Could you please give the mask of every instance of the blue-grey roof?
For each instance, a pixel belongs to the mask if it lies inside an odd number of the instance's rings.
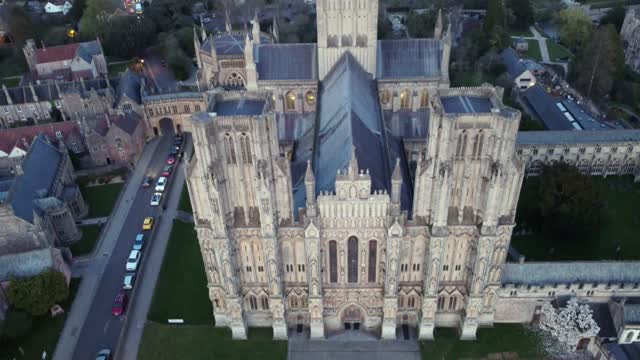
[[[428,108],[422,108],[414,112],[410,110],[402,110],[395,112],[391,110],[386,110],[383,112],[386,126],[392,135],[406,139],[426,139],[428,132],[428,127],[430,112]]]
[[[39,135],[35,139],[29,150],[27,155],[22,164],[24,175],[17,177],[15,181],[11,200],[11,204],[14,211],[15,215],[29,222],[33,223],[34,200],[41,197],[38,193],[43,193],[49,196],[56,178],[58,166],[63,159],[62,155],[55,147],[48,143],[43,135]]]
[[[265,101],[263,100],[241,98],[236,100],[225,100],[219,101],[215,103],[214,111],[217,115],[222,116],[249,115],[260,115],[264,112]]]
[[[259,76],[259,80],[312,80],[317,79],[317,69],[316,44],[269,44],[256,46],[255,59]]]
[[[536,84],[523,92],[522,95],[532,110],[536,118],[543,122],[546,128],[550,130],[571,130],[575,129],[557,105],[561,99],[554,97],[546,92],[544,88],[540,84]]]
[[[44,214],[47,210],[51,210],[60,208],[64,206],[64,203],[59,199],[55,197],[46,197],[44,198],[38,198],[34,200],[35,208],[40,214]]]
[[[446,113],[454,114],[475,113],[487,113],[491,112],[491,103],[490,99],[486,97],[468,96],[448,96],[440,98],[441,102]]]
[[[578,104],[574,100],[565,99],[561,102],[567,110],[571,115],[572,118],[585,130],[596,130],[611,129],[611,127],[601,122],[588,113]]]
[[[640,324],[640,304],[631,304],[625,303],[623,309],[624,319],[624,323],[627,324]]]
[[[212,40],[207,39],[205,43],[212,41],[214,42],[215,46],[216,53],[219,55],[242,55],[244,52],[244,47],[245,35],[239,34],[225,34]],[[208,46],[210,47],[210,43]]]
[[[93,55],[98,55],[102,53],[101,47],[97,40],[90,41],[81,43],[78,49],[78,56],[88,63],[91,63]]]
[[[286,113],[277,113],[276,118],[276,122],[278,130],[278,140],[282,142],[291,142],[298,141],[307,134],[313,133],[316,116],[316,112],[298,113],[284,112]]]
[[[0,282],[8,280],[13,276],[21,278],[34,276],[54,266],[54,262],[51,253],[52,249],[46,248],[44,249],[34,250],[26,252],[2,255],[0,257]]]
[[[615,342],[611,342],[606,344],[605,345],[608,351],[614,356],[613,358],[617,360],[635,360],[640,359],[640,342],[630,343],[632,344],[619,344]]]
[[[125,95],[132,100],[138,104],[142,104],[141,85],[141,77],[139,76],[129,69],[127,69],[122,76],[118,84],[117,89],[117,98],[116,103],[120,103],[121,99]]]
[[[605,284],[609,283],[613,284],[618,283],[636,283],[640,282],[640,262],[533,262],[524,264],[516,263],[509,263],[505,264],[502,281],[503,284],[533,285],[545,285],[579,283],[594,283]]]
[[[526,69],[521,60],[515,51],[515,50],[508,46],[501,54],[501,58],[503,63],[507,68],[507,72],[512,79],[514,79],[524,72]]]
[[[442,57],[442,44],[440,40],[432,39],[404,39],[400,40],[381,40],[378,42],[377,59],[377,79],[391,79],[425,77],[428,78],[440,76],[440,68]]]
[[[573,131],[569,130],[561,131],[529,131],[519,132],[517,138],[517,145],[570,145],[583,144],[606,143],[619,143],[636,142],[640,141],[640,130],[622,130],[616,129],[614,130],[590,131]]]
[[[187,99],[202,100],[202,95],[198,92],[173,92],[169,93],[165,93],[145,95],[143,97],[144,102],[159,101],[165,100],[180,99]]]

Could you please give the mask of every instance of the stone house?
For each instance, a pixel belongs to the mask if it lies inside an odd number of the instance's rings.
[[[83,121],[84,126],[85,140],[90,154],[95,164],[99,166],[108,165],[115,163],[123,163],[133,166],[142,152],[146,138],[146,128],[145,123],[141,116],[134,112],[129,112],[115,115],[104,114]]]
[[[28,65],[31,72],[37,79],[74,80],[81,78],[88,79],[93,79],[108,75],[107,64],[103,51],[102,46],[99,39],[81,43],[76,43],[50,47],[37,48],[34,39],[28,39],[24,47],[23,51]]]

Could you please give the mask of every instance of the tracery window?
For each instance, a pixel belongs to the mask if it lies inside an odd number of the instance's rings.
[[[357,283],[358,279],[358,239],[353,236],[348,239],[348,256],[347,254],[348,260],[348,283]]]
[[[250,144],[249,135],[243,132],[240,138],[240,143],[243,163],[248,164],[252,163],[252,159],[251,148]]]
[[[425,108],[428,107],[429,103],[429,95],[427,90],[423,90],[421,93],[420,102],[420,106],[421,108]]]
[[[464,159],[464,158],[466,151],[467,142],[468,138],[467,139],[467,134],[464,130],[458,137],[458,139],[456,149],[456,159],[460,160]]]
[[[437,304],[437,308],[438,310],[442,310],[444,309],[445,299],[442,295],[438,297]]]
[[[253,295],[252,295],[248,297],[249,306],[251,310],[256,310],[258,309],[257,300],[255,296]]]
[[[235,147],[233,138],[228,132],[225,136],[224,142],[225,150],[228,165],[229,164],[236,164]]]
[[[377,282],[376,281],[376,273],[377,251],[377,241],[373,240],[369,240],[369,253],[368,276],[368,282],[373,283]]]
[[[388,104],[391,99],[391,95],[390,91],[385,89],[380,94],[380,100],[382,104]]]
[[[296,106],[295,104],[296,100],[296,95],[291,91],[289,91],[286,95],[286,107],[285,107],[287,111],[291,111],[295,110]]]
[[[333,240],[329,242],[329,264],[330,282],[332,283],[336,283],[337,281],[337,241]]]
[[[260,301],[261,299],[261,304],[262,310],[269,310],[269,305],[268,298],[265,296],[261,296]]]
[[[400,95],[400,108],[403,109],[409,109],[410,107],[410,94],[408,90],[404,90]]]

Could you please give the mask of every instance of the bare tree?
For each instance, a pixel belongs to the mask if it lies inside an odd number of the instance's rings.
[[[595,337],[601,330],[593,318],[593,313],[589,306],[585,304],[580,305],[576,297],[572,297],[564,308],[556,309],[552,306],[550,302],[545,303],[542,308],[542,317],[539,326],[542,331],[556,340],[559,345],[559,349],[554,349],[556,353],[551,355],[575,354],[578,343],[581,339],[586,338]],[[550,350],[548,346],[546,350]]]

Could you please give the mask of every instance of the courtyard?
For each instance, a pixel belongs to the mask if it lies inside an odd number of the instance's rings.
[[[113,183],[111,184],[92,186],[82,186],[81,191],[84,201],[89,207],[89,212],[87,218],[91,218],[106,217],[110,215],[114,207],[120,193],[125,183]]]
[[[534,233],[530,234],[513,236],[511,245],[529,261],[567,261],[624,260],[640,260],[640,242],[638,242],[638,234],[640,230],[640,184],[633,183],[633,176],[612,176],[607,178],[597,177],[592,177],[594,183],[600,191],[605,206],[603,223],[599,232],[588,238],[580,239],[569,239],[565,242],[559,243]],[[525,178],[522,191],[526,191],[528,184]],[[521,206],[528,206],[524,202]]]
[[[81,227],[82,235],[81,239],[70,247],[73,256],[79,256],[86,255],[92,252],[98,239],[99,239],[102,227],[101,225],[90,225]]]

